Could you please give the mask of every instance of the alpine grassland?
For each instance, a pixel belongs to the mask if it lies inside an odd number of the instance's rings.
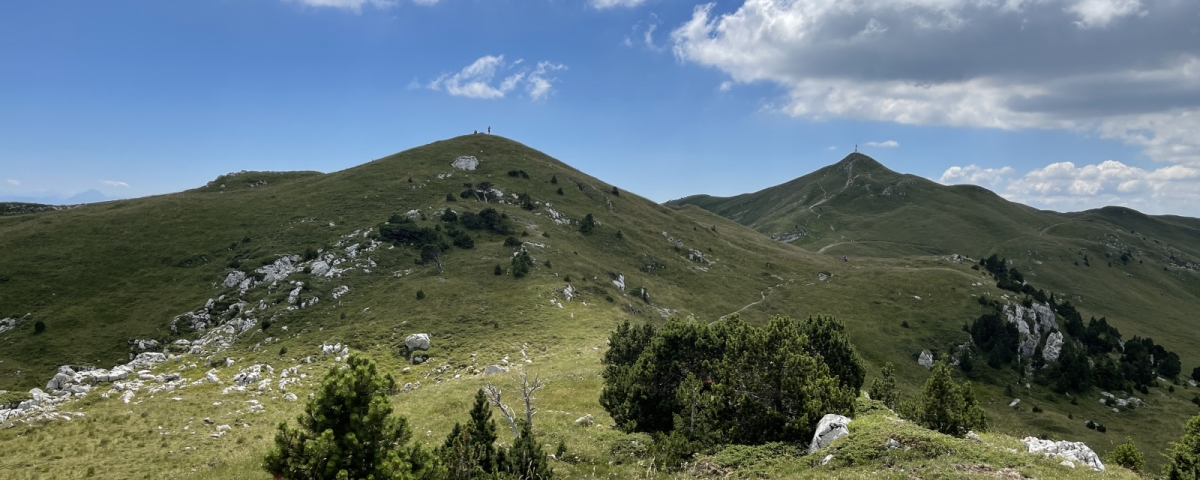
[[[150,352],[164,352],[166,360],[136,368],[125,382],[93,382],[89,393],[56,405],[52,414],[8,418],[0,426],[0,478],[273,478],[263,468],[282,424],[294,426],[325,377],[351,363],[376,368],[395,417],[404,417],[413,448],[436,453],[457,424],[467,425],[481,389],[495,392],[496,449],[545,452],[557,478],[688,478],[692,477],[845,478],[1134,478],[1136,474],[1115,466],[1102,473],[1024,452],[1024,436],[1083,441],[1102,456],[1130,439],[1145,456],[1146,471],[1157,472],[1188,418],[1200,413],[1187,377],[1200,362],[1196,221],[1111,209],[1067,215],[1031,210],[975,188],[930,186],[859,159],[853,175],[871,174],[870,196],[846,201],[847,191],[869,191],[833,166],[798,180],[797,203],[756,201],[737,208],[764,212],[739,217],[713,199],[662,206],[509,139],[479,133],[436,142],[337,172],[246,172],[226,174],[196,189],[173,194],[50,210],[12,206],[0,220],[0,398],[9,406],[28,400],[66,365],[79,372],[125,364]],[[847,436],[810,455],[806,441],[747,445],[713,443],[670,465],[652,434],[618,424],[601,402],[605,356],[614,331],[624,325],[694,325],[698,331],[731,322],[767,330],[775,318],[815,319],[849,342],[866,373],[834,403],[854,414]],[[1126,338],[1149,337],[1181,358],[1182,374],[1146,386],[1141,407],[1117,409],[1099,402],[1099,388],[1066,395],[1012,366],[941,367],[957,384],[968,380],[989,427],[976,440],[937,433],[860,394],[890,362],[901,403],[919,397],[931,372],[917,362],[924,351],[947,362],[972,335],[963,328],[992,309],[990,302],[1020,304],[1027,296],[1003,289],[977,261],[994,253],[1011,260],[1030,284],[1075,304],[1085,319],[1105,317]],[[793,355],[813,371],[853,371],[811,353]],[[545,382],[526,403],[521,393],[522,375]],[[895,200],[903,203],[881,213],[872,202]],[[408,343],[413,334],[428,334],[428,348]],[[790,244],[769,235],[805,231]],[[729,361],[746,372],[762,367]]]

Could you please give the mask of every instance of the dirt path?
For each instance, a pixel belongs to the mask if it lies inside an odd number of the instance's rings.
[[[768,291],[764,292],[760,291],[761,299],[748,304],[736,311],[722,316],[710,323],[710,325],[723,320],[733,315],[738,314],[753,306],[761,303],[767,299],[769,293],[773,293],[774,288],[783,286],[785,284],[779,284],[772,287],[768,287]]]

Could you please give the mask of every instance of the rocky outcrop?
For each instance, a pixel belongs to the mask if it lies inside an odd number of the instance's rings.
[[[1004,305],[1003,314],[1008,322],[1016,324],[1020,335],[1020,341],[1017,352],[1024,357],[1033,357],[1044,335],[1058,329],[1054,312],[1049,306],[1035,303],[1028,307],[1018,304]]]
[[[1029,453],[1042,453],[1046,458],[1057,457],[1076,464],[1083,464],[1097,471],[1105,471],[1105,467],[1096,453],[1082,442],[1041,440],[1035,437],[1026,437],[1021,441],[1028,449]]]
[[[809,448],[809,453],[815,452],[829,445],[836,439],[849,434],[848,425],[852,420],[842,415],[832,414],[826,414],[819,422],[815,433]]]
[[[1061,332],[1056,331],[1051,333],[1047,336],[1046,343],[1043,349],[1043,358],[1048,362],[1056,362],[1061,354],[1063,342],[1063,336]]]
[[[625,282],[625,278],[622,274],[618,274],[613,277],[612,283],[620,290],[624,291],[626,286]]]

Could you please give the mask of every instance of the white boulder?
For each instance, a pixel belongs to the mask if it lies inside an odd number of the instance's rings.
[[[815,433],[809,448],[810,453],[817,451],[829,445],[836,439],[849,434],[848,425],[851,421],[848,417],[835,414],[827,414],[819,422]]]
[[[928,350],[923,350],[919,356],[917,362],[919,365],[923,366],[928,369],[932,368],[934,362],[932,353]]]
[[[588,427],[594,425],[594,419],[591,414],[587,414],[575,420],[575,424],[579,426]]]
[[[1063,337],[1062,332],[1054,331],[1047,337],[1045,346],[1043,350],[1043,357],[1048,362],[1053,362],[1057,361],[1061,353],[1063,342]]]
[[[405,340],[405,344],[410,351],[423,350],[428,350],[431,345],[430,335],[425,333],[417,333],[408,336]]]

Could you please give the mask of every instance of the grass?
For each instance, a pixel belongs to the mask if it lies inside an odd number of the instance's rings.
[[[220,282],[234,269],[246,270],[310,248],[339,253],[392,214],[419,210],[421,226],[440,226],[436,211],[496,208],[506,214],[535,262],[528,278],[493,274],[497,263],[507,269],[515,248],[502,245],[507,235],[473,232],[476,248],[448,250],[443,274],[416,262],[415,248],[385,246],[349,262],[365,264],[334,279],[297,272],[287,279],[306,283],[300,298],[319,297],[317,305],[293,311],[286,300],[293,285],[258,286],[240,297],[256,310],[242,316],[271,321],[270,329],[245,333],[229,349],[159,366],[194,380],[203,376],[206,362],[232,356],[235,366],[217,369],[226,383],[241,368],[261,361],[278,371],[312,355],[319,363],[301,365],[309,383],[292,388],[303,398],[332,359],[319,354],[319,344],[339,342],[368,353],[401,383],[421,382],[421,388],[393,397],[397,412],[408,416],[420,441],[438,445],[455,421],[464,420],[474,391],[489,380],[512,392],[512,374],[484,378],[471,372],[505,360],[547,377],[550,386],[540,394],[535,425],[548,451],[564,440],[570,461],[556,461],[553,468],[569,477],[665,477],[648,458],[632,456],[647,439],[617,432],[598,403],[600,360],[609,331],[622,321],[661,322],[670,314],[714,321],[735,311],[756,324],[774,315],[832,314],[843,320],[874,375],[885,361],[895,363],[903,391],[912,395],[928,373],[913,360],[922,349],[943,349],[966,338],[960,327],[980,314],[974,295],[1002,295],[967,265],[924,254],[898,258],[855,258],[850,262],[781,243],[698,207],[666,208],[625,191],[613,197],[612,186],[515,142],[495,136],[469,135],[412,149],[347,170],[330,174],[250,172],[220,178],[202,187],[176,194],[0,218],[0,275],[0,317],[19,317],[17,329],[0,334],[0,390],[39,389],[61,364],[107,366],[128,361],[130,338],[151,338],[167,342],[196,335],[169,331],[171,318],[201,309],[210,298],[226,306],[240,295]],[[303,402],[283,402],[281,392],[220,394],[220,386],[204,384],[150,397],[139,394],[131,404],[94,394],[61,410],[84,412],[82,418],[0,428],[0,478],[83,477],[94,467],[96,478],[254,478],[278,423],[299,414]],[[1151,461],[1185,417],[1200,412],[1189,400],[1195,391],[1181,387],[1138,410],[1113,415],[1090,397],[1077,405],[1040,399],[1044,413],[1010,411],[999,384],[980,386],[980,397],[999,432],[1018,436],[1043,433],[1088,441],[1099,453],[1108,450],[1103,441],[1132,435]],[[1032,269],[1036,283],[1081,296],[1084,314],[1103,311],[1121,322],[1141,304],[1112,298],[1118,289],[1149,297],[1156,289],[1106,284],[1119,269],[1098,276],[1094,271]],[[1184,356],[1185,368],[1200,360],[1178,346],[1198,341],[1186,325],[1166,325],[1189,312],[1189,273],[1179,270],[1177,280],[1154,288],[1178,288],[1178,296],[1145,311],[1164,319],[1139,328],[1118,324],[1126,336],[1156,327],[1155,339]],[[544,205],[530,212],[512,203],[488,204],[457,198],[464,184],[487,181],[508,194],[525,193],[576,221],[591,212],[601,224],[587,236],[576,225],[556,225]],[[429,363],[409,365],[403,339],[416,331],[433,335]],[[205,418],[240,426],[218,440],[191,426]],[[481,158],[480,169],[463,173],[448,164],[462,154]],[[235,413],[251,398],[267,406],[264,413]],[[1085,416],[1109,426],[1107,435],[1084,428]],[[998,382],[1015,382],[1015,373],[984,372]],[[577,427],[574,419],[593,414],[597,427]],[[1031,401],[1049,394],[1036,386],[1021,398]],[[623,274],[627,288],[622,292],[610,279]],[[646,287],[648,301],[630,294],[635,287]],[[574,301],[563,301],[567,284],[578,293]],[[847,467],[846,475],[866,475],[865,467]],[[47,323],[46,333],[32,333],[37,319]],[[351,290],[335,300],[330,293],[343,285]],[[530,178],[507,176],[509,170],[524,170]],[[1154,423],[1153,437],[1136,426]],[[820,475],[809,466],[795,475]],[[707,260],[688,259],[694,249]]]

